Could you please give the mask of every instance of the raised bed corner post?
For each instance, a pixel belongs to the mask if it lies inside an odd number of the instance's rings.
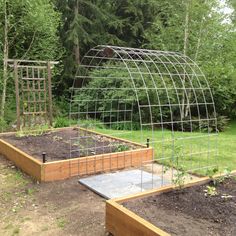
[[[46,152],[44,152],[43,151],[42,156],[43,163],[46,163]]]
[[[20,122],[21,124],[20,119],[20,103],[19,90],[18,75],[17,60],[14,60],[14,72],[15,88],[16,100],[16,104],[17,120],[17,130],[20,130]]]
[[[146,145],[148,149],[150,146],[150,140],[151,139],[147,138],[147,142]]]
[[[52,97],[51,82],[51,64],[49,60],[47,63],[47,73],[48,77],[47,75],[48,79],[48,94],[49,110],[49,123],[51,127],[52,125]]]

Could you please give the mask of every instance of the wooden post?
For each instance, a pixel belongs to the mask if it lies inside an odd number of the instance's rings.
[[[14,73],[15,85],[16,101],[16,105],[17,121],[17,130],[20,130],[20,122],[21,124],[20,119],[20,103],[19,90],[18,75],[17,61],[15,59],[14,64]]]
[[[50,62],[47,63],[47,67],[48,83],[48,94],[49,110],[49,123],[51,127],[52,125],[52,98],[51,83],[51,67]]]

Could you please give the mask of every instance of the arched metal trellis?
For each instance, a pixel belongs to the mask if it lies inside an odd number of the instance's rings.
[[[212,93],[206,78],[197,64],[188,57],[179,53],[172,52],[101,45],[91,49],[84,57],[76,75],[72,89],[70,117],[78,121],[78,126],[89,130],[93,130],[121,138],[132,140],[146,145],[147,141],[154,150],[151,162],[142,161],[140,167],[155,170],[155,162],[163,165],[157,170],[163,179],[166,172],[166,165],[171,171],[172,178],[174,178],[175,170],[182,170],[201,173],[208,169],[216,166],[217,148],[217,124],[216,113]],[[115,150],[112,143],[103,140],[103,145],[92,138],[90,134],[78,128],[78,137],[71,140],[71,152],[77,151],[80,143],[90,143],[80,147],[80,154],[85,156],[98,154],[104,154],[109,148],[111,152]]]

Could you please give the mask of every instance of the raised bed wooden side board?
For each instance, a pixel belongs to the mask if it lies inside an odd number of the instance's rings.
[[[42,170],[42,164],[41,162],[22,151],[16,148],[12,145],[5,141],[1,139],[0,140],[0,153],[2,154],[10,160],[18,167],[25,172],[36,179],[40,181],[41,180]]]
[[[115,236],[129,235],[130,236],[169,236],[171,235],[159,228],[142,218],[123,206],[122,203],[126,202],[130,200],[143,198],[154,195],[158,195],[167,192],[169,192],[177,188],[175,185],[171,185],[157,189],[147,191],[132,195],[126,197],[108,200],[106,202],[106,231],[110,233]],[[201,179],[190,181],[189,183],[185,184],[184,188],[192,187],[193,186],[200,185],[208,183],[211,179],[207,177],[202,177]],[[236,175],[236,171],[233,171],[232,174]],[[217,175],[213,177],[216,178],[222,175]]]
[[[153,157],[153,148],[146,148],[145,146],[125,140],[116,138],[107,135],[103,135],[113,139],[120,140],[125,142],[134,144],[140,146],[140,149],[133,150],[120,152],[110,153],[91,156],[78,158],[69,159],[58,161],[43,163],[40,161],[24,152],[5,141],[0,138],[0,153],[16,164],[16,166],[23,170],[25,172],[39,181],[43,181],[44,182],[48,181],[61,180],[80,175],[81,176],[90,174],[94,174],[102,172],[114,171],[120,169],[131,167],[138,167],[142,165],[142,162],[150,161]],[[100,134],[95,132],[93,133]]]

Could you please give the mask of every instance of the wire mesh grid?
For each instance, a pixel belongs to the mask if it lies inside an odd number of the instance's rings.
[[[171,175],[171,179],[175,178],[176,171],[182,171],[201,174],[208,170],[217,166],[217,123],[215,107],[212,93],[206,78],[197,64],[188,57],[179,53],[172,52],[100,45],[91,50],[85,55],[79,68],[72,87],[72,93],[70,105],[70,119],[77,119],[78,133],[77,137],[70,140],[71,146],[71,152],[78,152],[79,157],[87,157],[83,160],[86,162],[88,157],[101,158],[110,156],[110,165],[104,165],[103,171],[117,169],[118,165],[112,164],[113,152],[123,152],[124,162],[120,167],[125,168],[127,163],[125,154],[137,151],[140,147],[132,145],[128,142],[119,140],[120,138],[133,141],[153,149],[150,157],[143,155],[139,157],[138,164],[139,168],[161,176],[162,182],[167,172]],[[119,139],[115,140],[105,137],[102,133]],[[93,167],[96,168],[96,162]],[[97,134],[90,131],[98,132]]]

